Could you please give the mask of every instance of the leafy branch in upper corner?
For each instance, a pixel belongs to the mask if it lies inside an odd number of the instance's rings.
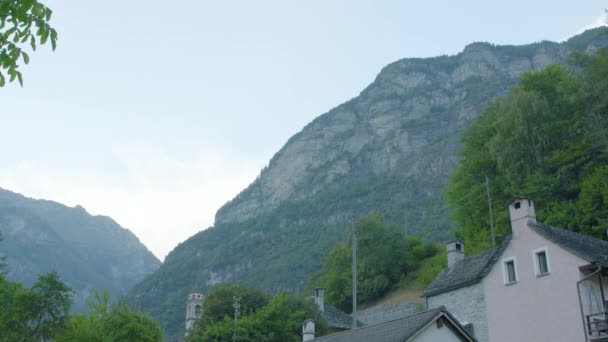
[[[0,87],[5,86],[8,76],[8,81],[13,82],[16,78],[23,87],[23,80],[21,72],[18,69],[20,60],[27,65],[29,62],[29,55],[21,48],[28,43],[34,52],[38,45],[45,45],[49,40],[54,51],[56,47],[57,37],[57,32],[47,23],[51,20],[52,10],[36,0],[0,0]]]

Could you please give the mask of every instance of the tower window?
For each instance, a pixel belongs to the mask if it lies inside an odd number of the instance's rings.
[[[514,205],[515,209],[519,209],[521,207],[521,203],[519,202],[518,202],[514,203]]]
[[[457,243],[456,245],[456,249],[457,251],[461,251],[462,249],[462,248],[461,244]]]

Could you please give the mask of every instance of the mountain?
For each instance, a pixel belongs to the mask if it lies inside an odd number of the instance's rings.
[[[176,334],[183,323],[183,304],[188,291],[195,286],[205,289],[221,282],[245,282],[272,292],[281,289],[300,291],[306,287],[308,274],[319,269],[321,259],[330,246],[347,234],[347,224],[375,209],[388,220],[404,227],[404,210],[407,217],[406,233],[437,241],[448,239],[455,229],[444,203],[444,189],[448,176],[458,163],[459,136],[489,101],[506,93],[523,72],[542,69],[549,64],[564,61],[573,50],[591,52],[608,44],[608,28],[587,31],[562,43],[545,41],[521,46],[499,46],[487,43],[472,43],[457,55],[428,58],[406,58],[386,66],[371,84],[356,97],[318,117],[290,139],[273,157],[254,182],[217,212],[214,226],[200,232],[179,245],[169,254],[161,268],[136,286],[129,295],[130,303],[149,312],[164,324],[169,335]]]
[[[78,310],[86,307],[85,303],[91,297],[92,291],[105,289],[114,295],[125,294],[132,286],[157,269],[161,263],[137,238],[134,234],[106,216],[91,216],[81,205],[73,208],[52,201],[32,199],[0,188],[0,232],[4,238],[0,243],[0,254],[7,256],[8,270],[8,278],[30,286],[39,274],[54,270],[58,272],[63,280],[76,291],[74,308]]]

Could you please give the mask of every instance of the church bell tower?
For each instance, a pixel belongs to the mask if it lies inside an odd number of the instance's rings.
[[[185,336],[188,336],[189,332],[193,329],[195,321],[201,318],[203,308],[203,304],[205,297],[202,293],[194,291],[188,295],[188,298],[186,304],[186,311]]]

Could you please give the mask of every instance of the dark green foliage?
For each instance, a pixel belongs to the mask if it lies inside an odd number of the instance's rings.
[[[489,222],[484,180],[487,175],[491,180],[497,230],[500,238],[509,232],[508,214],[505,209],[507,201],[514,195],[528,195],[536,199],[537,217],[544,222],[604,239],[608,212],[607,200],[608,190],[607,173],[608,153],[606,148],[608,141],[608,50],[602,49],[593,57],[579,55],[571,59],[574,64],[571,69],[558,65],[551,65],[542,71],[524,74],[519,84],[506,96],[491,103],[463,135],[462,161],[451,176],[447,193],[448,202],[455,209],[454,216],[462,229],[461,233],[467,243],[469,253],[474,253],[489,247]]]
[[[301,341],[301,325],[307,319],[313,319],[316,324],[317,336],[322,336],[328,332],[327,324],[319,313],[317,308],[313,301],[298,297],[291,296],[283,292],[273,297],[267,305],[252,312],[245,312],[238,318],[237,333],[236,341],[267,342],[274,341],[278,342]],[[234,321],[232,317],[227,315],[224,319],[207,326],[202,330],[201,326],[188,337],[187,341],[232,341],[234,326]],[[232,307],[232,299],[226,299],[225,305]]]
[[[97,342],[126,341],[158,342],[163,340],[163,334],[158,324],[149,316],[140,312],[132,312],[125,303],[121,301],[110,303],[109,296],[107,291],[100,295],[97,291],[94,295],[95,300],[88,303],[90,310],[88,314],[78,314],[72,317],[68,329],[55,339],[59,342],[78,341],[95,341]]]
[[[405,239],[400,231],[393,225],[385,223],[381,215],[377,213],[373,213],[358,220],[354,227],[357,233],[357,298],[359,303],[366,302],[379,298],[395,287],[401,280],[419,268],[423,260],[435,256],[439,249],[433,244],[423,244],[421,240],[416,238]],[[327,301],[350,313],[352,307],[352,235],[345,241],[339,242],[331,249],[323,260],[323,266],[319,272],[313,274],[309,282],[311,287],[321,286],[326,288]]]
[[[49,341],[67,329],[69,322],[73,291],[59,279],[58,273],[48,273],[39,276],[31,288],[24,288],[20,283],[7,281],[4,277],[0,275],[0,341]]]
[[[48,23],[51,18],[52,11],[37,0],[2,0],[0,3],[0,88],[6,84],[6,77],[11,82],[17,79],[23,87],[22,73],[18,70],[20,59],[27,65],[29,62],[29,55],[20,47],[25,44],[29,44],[33,51],[36,49],[37,44],[44,45],[49,39],[54,51],[56,47],[57,33]]]
[[[233,298],[238,296],[241,300],[241,305],[240,310],[243,315],[247,315],[252,314],[268,304],[269,296],[265,294],[258,289],[239,284],[221,284],[210,289],[203,305],[203,310],[201,319],[196,322],[196,330],[203,330],[207,327],[222,321],[227,317],[232,317],[234,312],[233,306]]]

